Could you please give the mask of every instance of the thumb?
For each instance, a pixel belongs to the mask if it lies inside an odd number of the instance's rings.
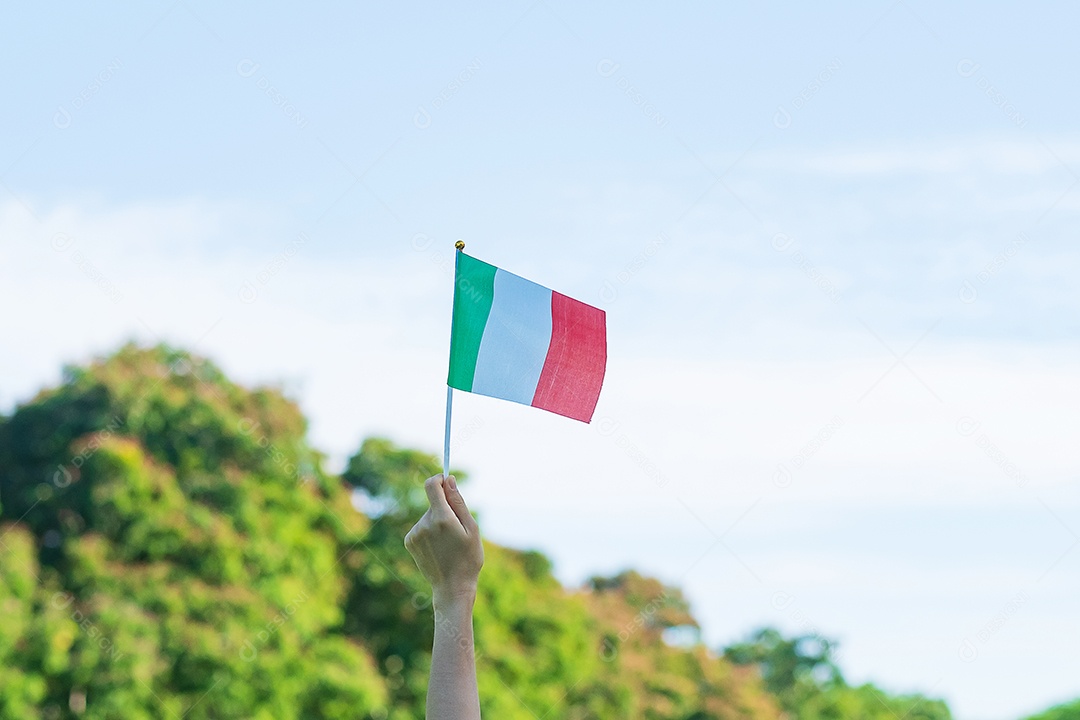
[[[425,490],[428,497],[430,508],[429,512],[436,518],[446,518],[453,514],[452,510],[448,504],[443,485],[443,475],[435,475],[426,479],[424,486]]]
[[[453,475],[448,475],[444,484],[446,501],[463,526],[470,534],[476,530],[477,526],[475,520],[470,513],[465,501],[460,492],[457,486],[456,479]]]

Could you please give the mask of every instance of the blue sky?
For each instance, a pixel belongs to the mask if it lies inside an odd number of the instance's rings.
[[[338,467],[368,433],[439,451],[454,239],[464,238],[471,254],[608,310],[611,354],[607,384],[592,428],[485,398],[463,396],[456,402],[455,463],[472,471],[470,496],[491,539],[548,551],[566,583],[632,565],[684,586],[713,646],[731,641],[761,622],[838,637],[849,677],[945,696],[961,720],[1005,720],[1075,696],[1080,516],[1075,430],[1080,420],[1076,222],[1080,219],[1080,136],[1075,127],[1075,9],[1056,4],[927,3],[592,5],[548,1],[481,6],[231,3],[186,0],[138,6],[29,4],[9,9],[0,37],[8,100],[0,112],[0,291],[3,333],[20,340],[0,356],[0,406],[8,410],[60,376],[60,365],[106,352],[127,339],[173,341],[209,355],[243,381],[281,383],[310,415],[312,439]]]

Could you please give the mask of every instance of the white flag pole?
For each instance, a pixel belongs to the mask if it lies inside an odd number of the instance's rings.
[[[447,390],[445,424],[443,462],[443,475],[445,479],[449,474],[450,443],[451,431],[452,405],[453,389],[448,383]],[[465,242],[459,239],[455,243],[455,268],[454,272],[455,284],[454,294],[456,295],[457,263],[460,252],[465,248]],[[453,323],[452,321],[451,340],[452,344],[453,332]]]
[[[450,443],[451,429],[452,401],[452,395],[453,389],[448,385],[447,389],[446,410],[444,442],[443,465],[443,475],[445,479],[449,474]]]

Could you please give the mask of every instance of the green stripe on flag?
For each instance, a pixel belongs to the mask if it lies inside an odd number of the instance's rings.
[[[457,252],[448,386],[471,393],[479,349],[493,301],[493,290],[496,267],[458,251]]]

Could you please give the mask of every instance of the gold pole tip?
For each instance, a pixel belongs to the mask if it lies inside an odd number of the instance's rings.
[[[465,243],[464,241],[459,239],[455,243],[455,248],[460,251],[464,249],[465,247]]]

